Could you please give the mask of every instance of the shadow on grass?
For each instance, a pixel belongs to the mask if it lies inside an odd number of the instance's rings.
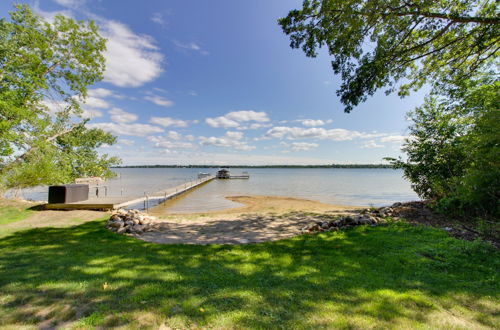
[[[42,228],[20,232],[0,240],[0,325],[35,324],[48,327],[78,320],[81,324],[111,326],[123,324],[154,326],[165,322],[183,327],[211,325],[218,327],[286,328],[317,327],[373,327],[410,326],[424,323],[446,327],[448,320],[436,324],[431,315],[444,310],[455,318],[466,324],[493,327],[498,320],[495,310],[498,306],[499,286],[497,272],[500,266],[498,251],[483,244],[455,240],[438,230],[401,224],[374,228],[362,227],[343,233],[331,233],[252,245],[227,246],[158,245],[115,234],[105,229],[103,220],[68,228]]]

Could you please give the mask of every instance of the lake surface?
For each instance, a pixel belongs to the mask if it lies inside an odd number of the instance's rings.
[[[261,195],[286,196],[309,199],[331,204],[361,206],[379,206],[391,204],[398,201],[418,200],[418,196],[413,192],[408,182],[402,178],[402,170],[384,169],[315,169],[252,168],[248,169],[232,169],[231,173],[236,175],[246,170],[250,175],[250,180],[215,180],[191,192],[171,203],[166,210],[173,213],[200,212],[225,209],[241,205],[228,200],[224,196],[251,195]],[[114,170],[119,177],[106,182],[108,196],[127,196],[136,197],[150,194],[166,188],[175,186],[196,178],[199,172],[206,172],[215,174],[216,169],[183,168],[120,168]],[[23,198],[47,201],[47,187],[39,187],[23,191]],[[91,189],[91,193],[95,194],[95,189]]]

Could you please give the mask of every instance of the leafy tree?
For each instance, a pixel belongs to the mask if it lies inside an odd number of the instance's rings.
[[[500,180],[500,82],[469,82],[463,82],[463,90],[459,98],[446,97],[439,100],[436,96],[428,97],[423,105],[409,115],[413,122],[409,129],[410,135],[403,147],[407,156],[407,160],[387,158],[397,168],[402,168],[406,177],[410,180],[415,191],[422,197],[436,200],[440,209],[451,213],[463,215],[475,215],[487,217],[500,215],[499,195]]]
[[[86,99],[88,86],[102,79],[104,68],[104,58],[101,54],[105,48],[105,40],[99,35],[97,27],[93,22],[76,21],[61,15],[56,16],[52,22],[47,22],[33,13],[27,5],[16,5],[14,11],[10,13],[10,20],[0,19],[0,188],[28,187],[43,184],[51,184],[71,181],[74,177],[90,175],[111,176],[108,166],[119,163],[119,159],[105,155],[99,156],[95,149],[105,143],[110,144],[115,142],[114,136],[97,129],[88,129],[85,125],[88,120],[82,118],[80,103]]]
[[[440,201],[440,205],[448,211],[458,211],[463,214],[472,214],[485,217],[492,216],[500,217],[500,99],[500,81],[492,84],[481,86],[469,92],[463,105],[475,113],[475,122],[466,137],[464,151],[469,159],[461,177],[456,178],[450,192],[444,200]]]
[[[407,160],[387,158],[397,168],[402,168],[407,179],[412,183],[412,187],[420,197],[434,199],[441,198],[449,190],[450,180],[463,174],[467,158],[463,139],[471,120],[469,116],[461,117],[449,109],[434,96],[426,98],[424,104],[408,114],[413,123],[409,128],[409,135],[402,149],[407,155]]]
[[[480,71],[486,72],[491,65],[498,65],[498,56],[500,48],[500,23],[498,1],[492,0],[304,0],[302,9],[290,11],[286,17],[280,19],[279,23],[286,34],[290,36],[291,48],[301,48],[308,57],[316,57],[319,48],[325,45],[333,59],[331,63],[335,74],[341,74],[343,83],[337,92],[345,106],[345,111],[349,112],[356,106],[385,85],[391,93],[400,80],[406,81],[399,88],[400,95],[407,95],[411,89],[417,89],[427,82],[439,85],[460,81]]]

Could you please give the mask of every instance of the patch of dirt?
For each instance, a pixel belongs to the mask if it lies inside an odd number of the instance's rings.
[[[16,199],[4,198],[0,198],[0,207],[7,207],[28,208],[38,205],[38,203],[15,198]]]
[[[44,227],[49,226],[58,227],[70,225],[74,225],[103,218],[109,215],[108,212],[81,210],[61,211],[46,210],[42,211],[36,211],[31,216],[24,220],[12,224],[12,225],[24,223],[23,226],[29,225],[31,227]]]
[[[79,210],[61,211],[57,210],[39,210],[39,204],[31,202],[19,200],[12,200],[4,199],[0,201],[0,206],[13,206],[33,209],[32,214],[28,217],[26,219],[2,225],[2,229],[8,232],[26,229],[45,227],[64,227],[71,226],[103,218],[109,215],[109,213],[97,211]]]

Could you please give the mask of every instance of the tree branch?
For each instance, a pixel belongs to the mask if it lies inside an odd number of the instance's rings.
[[[457,23],[468,23],[485,24],[496,25],[500,24],[500,18],[496,17],[467,16],[462,16],[453,14],[430,12],[415,10],[409,10],[411,11],[382,12],[378,14],[384,17],[396,16],[400,17],[409,16],[417,17],[418,16],[437,19],[442,19]],[[366,17],[375,15],[377,14],[373,12],[357,11],[351,11],[350,13]],[[331,9],[326,12],[339,13],[346,13],[346,10],[339,10]],[[319,14],[315,15],[311,15],[308,17],[317,17],[321,15]]]
[[[403,12],[393,14],[399,16],[422,16],[430,18],[446,19],[447,20],[458,23],[468,23],[487,24],[491,24],[495,25],[500,24],[500,18],[496,17],[491,17],[469,16],[461,16],[457,15],[440,13],[427,12],[413,11],[408,12]],[[390,13],[385,15],[391,15]]]
[[[71,127],[56,134],[47,138],[45,141],[47,143],[54,141],[56,139],[61,136],[71,132],[72,130],[82,124],[81,122],[76,124],[71,125]],[[10,167],[15,164],[16,164],[26,159],[29,154],[38,149],[36,146],[29,149],[21,155],[19,156],[11,162],[6,166],[4,168]]]

